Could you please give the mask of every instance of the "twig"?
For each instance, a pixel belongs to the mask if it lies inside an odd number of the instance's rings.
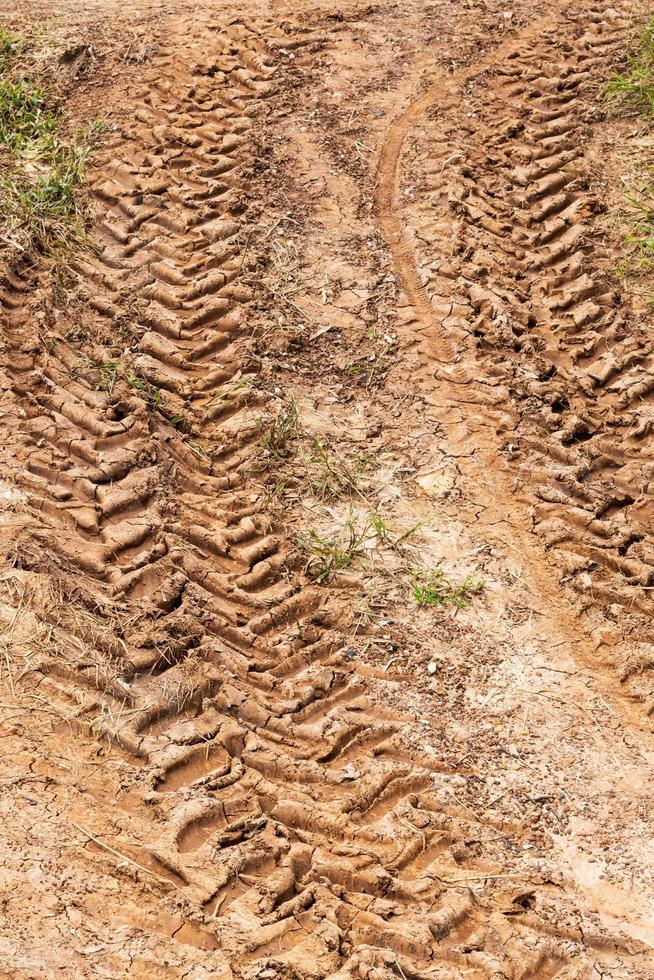
[[[479,820],[478,814],[468,806],[457,798],[450,790],[443,786],[439,787],[446,793],[460,806],[461,806],[474,816],[476,822],[480,821]]]
[[[483,806],[482,805],[482,810],[486,810],[505,796],[509,792],[509,788],[495,797]]]
[[[406,975],[403,970],[401,966],[397,957],[397,954],[393,954],[394,956],[394,961],[400,973],[403,980],[407,980]]]
[[[416,827],[412,824],[406,819],[398,815],[400,822],[406,826],[415,833],[421,837],[422,841],[422,852],[426,851],[426,838],[424,834]]]
[[[481,881],[496,879],[512,879],[516,878],[524,880],[528,880],[526,875],[519,873],[510,873],[486,874],[459,877],[454,879],[447,879],[441,878],[432,872],[431,874],[444,884],[456,884],[468,881],[482,880]]]
[[[238,274],[240,275],[248,250],[252,233],[252,231],[250,231],[247,236],[244,248],[238,270]]]
[[[227,891],[221,896],[217,896],[215,906],[211,917],[215,919],[218,915],[227,897]]]
[[[81,832],[86,835],[89,839],[115,856],[157,879],[160,882],[178,889],[180,886],[161,876],[125,855],[104,842],[82,826],[71,820],[72,825]]]
[[[9,642],[4,649],[4,655],[7,667],[10,688],[12,696],[15,698],[15,690],[9,655],[9,645],[13,640],[13,630],[22,608],[22,598],[7,629],[7,634]]]

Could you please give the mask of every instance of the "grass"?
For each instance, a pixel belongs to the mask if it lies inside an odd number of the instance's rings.
[[[131,388],[141,393],[150,407],[153,408],[157,407],[161,404],[162,398],[161,391],[145,379],[138,375],[132,373],[127,375],[126,380]]]
[[[366,552],[371,552],[376,548],[382,548],[400,553],[402,544],[415,535],[429,521],[420,521],[403,532],[399,533],[390,528],[381,515],[374,511],[358,514],[351,505],[347,517],[333,536],[322,536],[312,529],[300,535],[297,540],[301,547],[312,555],[306,570],[312,571],[319,583],[330,581],[336,573],[359,562]]]
[[[308,565],[308,570],[313,571],[318,582],[327,582],[337,573],[354,564],[362,554],[364,544],[375,533],[369,515],[360,526],[355,515],[351,509],[348,516],[336,535],[332,537],[323,537],[313,530],[299,536],[297,540],[301,547],[313,556]]]
[[[67,245],[78,238],[84,222],[84,207],[78,192],[83,180],[87,158],[101,128],[99,121],[65,134],[62,115],[43,88],[22,77],[14,77],[13,62],[24,46],[22,40],[0,31],[0,215],[10,233],[19,233],[24,245],[34,244],[43,250],[59,245]]]
[[[281,408],[273,419],[263,439],[263,446],[269,461],[280,461],[288,455],[289,443],[300,434],[300,411],[297,401],[291,396]]]
[[[135,371],[133,367],[129,365],[125,368],[118,360],[108,360],[103,362],[85,357],[81,357],[77,366],[81,372],[93,372],[96,390],[112,394],[118,382],[126,383],[132,390],[139,392],[150,410],[158,409],[165,415],[163,411],[163,396],[161,390]],[[186,420],[186,416],[183,412],[174,415],[168,419],[175,427],[184,427]]]
[[[106,361],[100,365],[99,369],[100,375],[99,379],[96,385],[97,390],[108,392],[110,394],[112,393],[119,373],[119,364],[115,361]]]
[[[635,246],[638,258],[635,264],[638,268],[645,269],[650,267],[654,257],[654,188],[647,182],[639,190],[638,194],[632,193],[625,195],[634,210],[635,216],[634,230],[625,236],[626,242]],[[628,263],[633,266],[635,262]],[[627,271],[626,265],[624,271]]]
[[[23,81],[14,81],[4,77],[0,82],[0,144],[14,151],[31,150],[39,144],[46,145],[52,138],[57,128],[57,117],[53,110],[48,106],[43,90]]]
[[[469,604],[470,598],[484,590],[484,579],[467,576],[463,581],[456,583],[449,579],[443,570],[439,568],[432,570],[421,570],[415,569],[413,573],[412,594],[419,607],[437,607],[450,605],[460,608],[466,608]]]
[[[654,16],[651,16],[643,28],[638,42],[633,51],[627,54],[626,69],[614,75],[605,87],[606,101],[619,103],[621,111],[627,108],[651,121],[654,117]],[[619,262],[615,270],[618,277],[625,278],[630,272],[649,271],[654,261],[654,188],[646,178],[637,191],[625,195],[632,209],[633,230],[625,236],[625,243],[634,247]]]
[[[309,482],[309,488],[312,495],[323,501],[337,499],[342,496],[356,494],[360,496],[361,476],[369,465],[369,460],[364,457],[357,457],[350,463],[340,457],[334,458],[320,441],[316,440],[313,446],[313,450],[307,461],[307,469],[310,473]]]
[[[0,27],[0,72],[4,73],[8,70],[16,56],[24,49],[26,42],[24,38],[18,35],[13,35]]]
[[[651,16],[643,30],[637,47],[627,55],[627,67],[624,72],[616,73],[606,86],[605,97],[609,100],[619,99],[622,103],[628,105],[637,113],[654,114],[654,16]]]

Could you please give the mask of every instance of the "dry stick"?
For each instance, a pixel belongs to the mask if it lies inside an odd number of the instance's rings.
[[[285,214],[278,218],[273,224],[269,230],[264,237],[263,241],[264,240],[269,237],[272,232],[283,221],[288,221],[300,227],[300,222],[292,218],[291,218],[289,214]]]
[[[239,267],[237,275],[240,275],[248,250],[250,242],[251,237],[253,232],[251,230],[247,236]]]
[[[596,727],[601,731],[601,727],[596,718],[585,708],[581,705],[573,705],[564,699],[550,693],[542,691],[528,690],[517,687],[514,689],[523,693],[543,697],[557,702],[571,709],[575,706],[580,711],[588,716]]]
[[[266,283],[261,284],[276,298],[280,298],[290,305],[292,307],[306,320],[307,314],[286,295],[275,290]]]
[[[26,708],[13,714],[0,718],[0,724],[5,724],[14,719],[24,716],[26,712],[33,710],[45,711],[45,709],[30,709]],[[54,712],[47,712],[60,718],[62,717],[58,715]]]
[[[122,860],[134,866],[152,876],[160,882],[178,889],[181,888],[177,884],[161,876],[135,861],[107,844],[80,825],[71,820],[72,825],[87,836],[90,840]]]
[[[533,665],[540,669],[544,669],[553,672],[562,673],[571,676],[576,676],[578,675],[592,677],[592,675],[583,671],[578,670],[576,671],[570,671],[560,668],[554,668],[545,664],[537,663]]]
[[[15,691],[9,656],[8,646],[5,646],[4,653],[12,697],[15,697]],[[12,619],[12,620],[7,629],[7,635],[11,637],[12,636],[14,627],[19,614],[22,608],[22,599],[21,599]]]
[[[399,821],[410,829],[410,830],[419,835],[422,841],[422,853],[426,850],[427,843],[426,842],[426,836],[416,827],[403,817],[399,816]]]
[[[482,811],[487,809],[497,802],[509,793],[511,791],[508,789],[495,797],[483,806],[481,807]]]
[[[215,906],[211,917],[216,919],[227,897],[227,891],[221,896],[217,896]]]
[[[10,688],[12,696],[15,697],[15,690],[8,651],[5,647],[4,654],[5,660],[6,662]]]
[[[494,879],[516,879],[529,880],[527,875],[520,873],[509,873],[487,874],[465,876],[453,879],[447,879],[441,878],[432,872],[433,877],[437,878],[441,883],[448,884],[456,884],[468,881],[478,880],[482,881]]]
[[[406,975],[403,970],[400,964],[396,953],[393,953],[394,959],[395,964],[400,972],[401,976],[403,980],[407,980]]]
[[[17,709],[16,714],[9,717],[16,717],[22,714],[36,711],[53,715],[59,718],[63,718],[62,714],[50,708],[44,708],[36,706],[22,706],[18,704],[12,705],[0,703],[0,708],[11,709]],[[0,721],[4,721],[8,719],[2,718]]]
[[[438,788],[440,788],[452,798],[457,804],[465,809],[472,814],[476,821],[480,821],[479,820],[478,814],[468,806],[462,801],[457,798],[450,790],[443,786]]]

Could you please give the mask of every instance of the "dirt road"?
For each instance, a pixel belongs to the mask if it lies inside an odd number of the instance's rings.
[[[210,977],[254,980],[654,978],[652,587],[650,400],[654,379],[648,317],[615,273],[624,235],[618,215],[634,122],[606,113],[602,89],[629,45],[640,10],[629,4],[400,0],[396,3],[95,2],[9,7],[0,22],[15,35],[41,24],[36,65],[51,71],[68,132],[91,116],[104,122],[84,176],[89,228],[65,252],[26,244],[7,217],[1,279],[0,749],[1,977]]]

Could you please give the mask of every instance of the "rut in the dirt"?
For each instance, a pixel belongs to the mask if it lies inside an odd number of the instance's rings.
[[[615,262],[595,228],[595,215],[602,210],[594,175],[598,163],[592,141],[603,124],[596,105],[616,55],[623,51],[630,10],[594,7],[587,13],[564,13],[525,30],[485,64],[464,69],[449,82],[442,80],[416,101],[394,127],[401,138],[418,126],[418,155],[426,192],[419,213],[401,219],[399,190],[394,201],[389,189],[398,179],[397,160],[381,160],[379,204],[384,230],[425,339],[425,352],[438,383],[452,386],[451,403],[477,403],[502,436],[503,457],[515,471],[517,495],[533,509],[533,532],[556,559],[564,577],[591,611],[602,605],[619,634],[629,635],[632,652],[619,673],[649,708],[652,687],[641,675],[652,663],[649,631],[654,563],[652,540],[649,437],[651,430],[652,344],[631,314],[614,273]]]
[[[147,865],[182,895],[184,914],[244,977],[568,978],[588,976],[595,955],[628,957],[629,951],[583,921],[572,898],[559,885],[515,886],[501,864],[489,863],[474,846],[497,833],[519,836],[519,829],[477,820],[440,781],[439,764],[407,749],[401,733],[411,719],[372,708],[369,692],[387,679],[348,661],[338,629],[337,600],[326,590],[286,577],[283,534],[274,532],[249,479],[267,397],[256,388],[257,367],[248,352],[247,222],[243,175],[253,152],[249,137],[273,80],[276,49],[302,41],[281,31],[234,22],[227,31],[178,32],[144,75],[142,98],[93,187],[96,203],[94,250],[77,261],[89,309],[116,322],[129,311],[140,332],[129,376],[104,393],[84,377],[65,323],[54,352],[40,345],[26,299],[39,285],[38,268],[17,269],[2,294],[3,325],[26,462],[19,483],[41,522],[32,530],[41,549],[84,574],[96,607],[109,610],[92,636],[81,628],[78,661],[44,664],[38,688],[51,699],[79,704],[80,737],[91,731],[120,746],[142,769],[141,818],[152,826]],[[568,53],[564,75],[551,75],[546,37],[539,48],[510,58],[511,76],[497,74],[487,94],[512,115],[511,100],[524,103],[527,83],[537,86],[528,108],[539,119],[496,127],[493,160],[463,178],[456,202],[467,261],[473,262],[475,234],[484,229],[485,270],[469,297],[483,312],[489,292],[512,312],[484,318],[480,333],[514,322],[523,354],[543,329],[531,311],[543,288],[540,268],[548,268],[543,307],[554,331],[588,331],[582,355],[594,363],[594,339],[611,297],[581,276],[574,256],[581,196],[566,168],[578,155],[567,147],[577,122],[564,120],[599,51],[593,34]],[[524,218],[508,220],[499,189],[519,131]],[[508,269],[521,271],[519,289],[489,288]],[[152,411],[153,392],[162,392],[166,413]],[[118,603],[123,620],[111,620],[111,603]],[[561,441],[571,467],[576,452]],[[584,422],[569,437],[579,443]]]

